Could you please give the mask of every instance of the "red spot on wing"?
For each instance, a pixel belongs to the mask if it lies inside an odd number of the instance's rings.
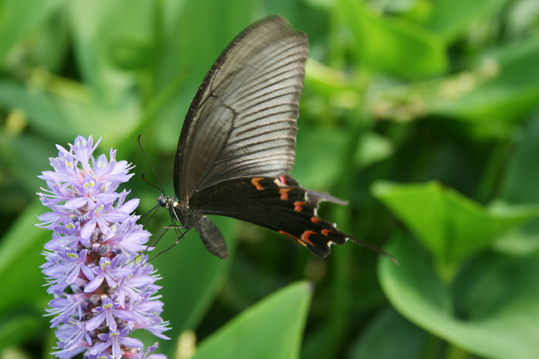
[[[288,193],[286,193],[292,189],[293,188],[281,188],[279,189],[280,199],[283,200],[288,200]]]
[[[313,234],[316,234],[316,232],[308,230],[306,232],[305,230],[301,236],[301,240],[302,240],[307,243],[314,246],[314,244],[309,240],[309,236]]]
[[[279,177],[280,182],[284,185],[286,186],[287,185],[286,180],[284,175],[283,175]]]
[[[258,183],[260,181],[265,178],[261,177],[259,178],[251,178],[251,182],[255,187],[258,190],[264,190],[264,187]]]
[[[321,219],[317,217],[311,217],[311,221],[315,223],[319,223]]]
[[[301,212],[303,208],[303,204],[304,205],[307,203],[303,201],[295,201],[294,204],[294,210],[298,212]]]
[[[328,234],[331,232],[335,232],[332,230],[326,229],[322,229],[321,232],[323,235],[328,236]]]

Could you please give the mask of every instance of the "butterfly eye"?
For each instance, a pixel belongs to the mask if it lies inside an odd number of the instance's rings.
[[[167,201],[165,197],[161,196],[159,197],[157,202],[159,206],[166,208],[167,206]]]

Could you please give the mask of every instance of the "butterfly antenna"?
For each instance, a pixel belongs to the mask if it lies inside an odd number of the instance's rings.
[[[145,172],[143,173],[142,174],[142,179],[149,185],[154,188],[156,188],[156,189],[164,194],[164,190],[163,189],[156,186],[151,183],[147,180],[146,180],[145,176]]]
[[[152,169],[152,170],[158,181],[160,188],[156,186],[151,184],[147,181],[144,178],[144,172],[142,176],[146,183],[150,184],[152,187],[156,188],[162,192],[163,194],[165,193],[164,188],[156,171],[154,167],[150,161],[143,148],[141,144],[141,134],[139,134],[138,139],[138,143],[141,150],[141,151]]]

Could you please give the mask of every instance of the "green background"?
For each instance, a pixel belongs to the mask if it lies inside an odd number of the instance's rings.
[[[357,245],[333,246],[331,256],[320,260],[286,237],[252,225],[225,218],[214,218],[228,242],[232,257],[224,262],[209,254],[194,232],[180,244],[152,261],[162,277],[163,318],[171,322],[170,341],[161,341],[158,351],[172,358],[315,358],[320,359],[539,358],[539,3],[535,0],[376,0],[368,1],[346,0],[0,0],[0,319],[0,356],[19,359],[47,357],[56,340],[43,311],[49,301],[39,267],[44,261],[40,251],[52,233],[35,227],[36,215],[46,211],[35,194],[43,184],[36,176],[50,168],[47,158],[57,156],[56,143],[66,147],[77,135],[103,137],[96,155],[118,149],[118,158],[134,163],[136,176],[126,185],[141,201],[138,214],[153,208],[159,193],[141,180],[143,171],[152,183],[158,183],[136,142],[138,135],[167,192],[171,196],[173,159],[184,115],[206,71],[227,43],[251,22],[271,14],[280,14],[309,36],[310,52],[300,110],[296,163],[291,173],[306,188],[329,192],[350,202],[348,206],[324,204],[319,211],[324,218],[338,223],[341,230],[385,248],[399,259],[400,266]],[[160,210],[147,227],[153,234],[169,222],[168,212]],[[149,346],[157,340],[148,333],[136,333]],[[176,239],[170,234],[158,244],[164,248]]]

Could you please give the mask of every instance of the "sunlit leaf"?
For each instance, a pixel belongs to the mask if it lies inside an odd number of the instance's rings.
[[[43,287],[45,282],[39,266],[45,262],[41,253],[46,242],[51,239],[53,233],[33,226],[38,222],[36,215],[46,211],[36,197],[33,205],[29,206],[26,210],[11,227],[2,239],[0,251],[0,275],[4,289],[9,295],[0,296],[0,312],[10,307],[24,305],[36,305],[43,308],[47,301],[52,299]],[[23,278],[25,285],[20,285]]]
[[[3,318],[0,321],[0,348],[12,347],[23,342],[37,333],[41,328],[42,330],[47,320],[40,320],[33,315],[23,314],[24,315],[19,315],[9,319]]]
[[[46,18],[61,2],[57,0],[41,1],[43,0],[23,0],[13,1],[5,0],[0,3],[1,14],[0,29],[0,57],[4,57],[11,48],[18,41],[29,31],[36,27],[40,22],[45,20]]]
[[[475,259],[463,269],[453,284],[453,292],[443,285],[435,275],[426,253],[409,238],[402,236],[387,249],[399,257],[401,265],[397,267],[388,261],[379,261],[378,270],[382,287],[394,307],[406,318],[420,327],[456,345],[482,357],[497,359],[513,358],[518,359],[537,358],[537,339],[539,335],[539,303],[536,299],[539,295],[539,278],[536,274],[539,269],[539,262],[535,259],[525,259],[495,254],[487,254]]]
[[[536,106],[539,99],[539,75],[536,71],[532,71],[539,56],[539,37],[535,36],[530,38],[506,45],[485,54],[482,58],[484,60],[477,71],[461,76],[459,81],[448,82],[441,87],[439,96],[426,101],[427,112],[463,119],[476,123],[481,121],[490,126],[495,120],[508,122],[516,120]]]
[[[385,71],[407,77],[416,77],[429,76],[443,73],[447,70],[448,62],[446,55],[445,43],[433,33],[411,23],[395,18],[391,19],[376,15],[358,2],[351,0],[341,0],[341,6],[337,8],[344,14],[340,14],[353,34],[353,51],[357,61],[374,70]]]
[[[426,333],[403,318],[391,308],[388,308],[375,317],[367,328],[357,339],[352,348],[350,359],[361,359],[365,358],[376,359],[400,358],[401,359],[413,359],[421,357],[427,337]]]
[[[431,182],[424,184],[393,184],[385,182],[377,182],[372,189],[373,194],[394,212],[414,233],[431,252],[440,263],[452,266],[487,247],[500,234],[539,215],[538,208],[484,207],[453,190],[442,187],[438,182]]]
[[[469,27],[473,20],[482,19],[486,18],[502,8],[509,0],[484,0],[478,1],[456,0],[437,0],[432,2],[433,5],[430,19],[426,25],[430,29],[448,39],[452,39]]]
[[[115,1],[97,0],[91,2],[77,1],[68,3],[68,13],[73,31],[77,60],[86,83],[91,87],[98,101],[106,105],[115,105],[123,101],[128,91],[132,89],[136,82],[135,74],[127,70],[148,68],[151,62],[152,16],[152,2],[140,0],[121,0]],[[125,9],[129,9],[128,16]]]
[[[299,354],[302,334],[310,301],[311,291],[310,284],[305,282],[298,282],[282,289],[246,310],[201,343],[193,359],[214,358],[229,359],[250,359],[254,358],[263,359],[288,359],[299,358]]]

